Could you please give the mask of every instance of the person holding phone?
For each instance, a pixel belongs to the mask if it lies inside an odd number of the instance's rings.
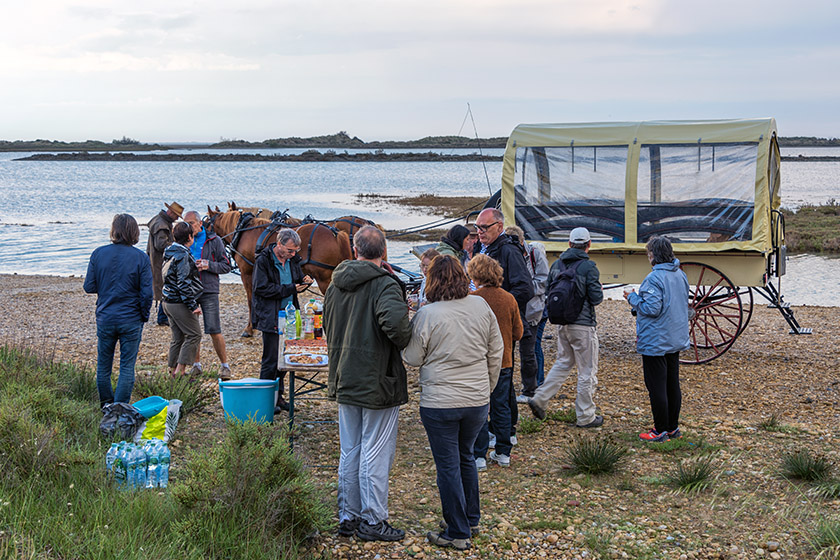
[[[292,302],[296,309],[300,309],[297,294],[304,291],[313,281],[311,277],[303,274],[298,254],[301,242],[299,235],[294,230],[286,228],[277,232],[277,241],[261,251],[256,257],[253,275],[253,300],[251,319],[254,328],[262,332],[263,346],[260,374],[261,379],[280,379],[280,392],[277,405],[283,410],[288,410],[288,405],[283,397],[284,375],[278,372],[279,335],[278,328],[278,312]]]

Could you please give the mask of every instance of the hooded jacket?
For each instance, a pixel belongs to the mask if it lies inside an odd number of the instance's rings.
[[[191,311],[195,311],[198,307],[197,299],[202,293],[203,289],[195,262],[188,248],[178,243],[173,243],[166,248],[163,255],[164,261],[162,273],[163,277],[163,288],[162,292],[163,300],[168,303],[184,303]]]
[[[563,271],[578,261],[583,260],[576,270],[575,285],[577,292],[584,295],[584,303],[578,318],[571,324],[587,326],[597,326],[595,307],[603,301],[603,293],[599,278],[600,274],[594,262],[590,260],[586,251],[576,248],[568,248],[553,264],[549,272],[547,284],[549,294],[552,286]]]
[[[628,301],[637,314],[637,353],[649,356],[659,356],[684,350],[690,346],[689,329],[689,314],[688,310],[689,286],[686,275],[679,267],[679,260],[675,258],[673,262],[657,264],[641,284],[638,293],[629,293]]]
[[[273,250],[277,243],[273,243],[258,253],[255,262],[252,283],[253,288],[252,295],[251,324],[258,330],[264,332],[277,332],[277,320],[282,300],[291,295],[295,308],[300,309],[296,287],[296,284],[301,283],[304,276],[300,264],[300,257],[296,255],[289,259],[292,284],[281,284],[280,274],[274,263]]]
[[[506,234],[502,233],[496,240],[487,247],[486,254],[495,260],[502,266],[504,276],[501,288],[512,294],[517,302],[521,315],[525,316],[527,303],[534,295],[534,290],[531,279],[531,275],[527,268],[521,247]],[[477,245],[478,250],[481,246],[480,241]]]
[[[328,398],[339,403],[371,409],[391,408],[408,402],[406,371],[399,352],[408,345],[411,333],[407,306],[396,278],[384,269],[369,261],[347,260],[339,264],[333,273],[331,283],[326,293],[323,315],[323,326],[328,346],[329,362]]]

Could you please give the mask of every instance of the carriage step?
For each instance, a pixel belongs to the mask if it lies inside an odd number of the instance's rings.
[[[768,309],[789,309],[791,304],[784,302],[779,305],[775,304],[770,304],[768,305]]]
[[[798,328],[792,328],[789,332],[789,334],[794,334],[801,335],[812,334],[812,328],[796,327]]]

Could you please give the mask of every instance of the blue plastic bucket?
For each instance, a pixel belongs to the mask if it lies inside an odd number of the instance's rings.
[[[158,414],[168,405],[169,401],[159,396],[151,396],[136,402],[132,405],[147,419],[154,417]]]
[[[243,422],[250,420],[263,423],[273,422],[276,397],[279,387],[279,380],[265,380],[253,378],[247,378],[229,381],[219,381],[220,397],[225,416],[227,418]]]

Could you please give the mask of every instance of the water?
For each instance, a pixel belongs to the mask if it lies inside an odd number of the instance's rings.
[[[390,162],[380,163],[302,162],[28,162],[12,161],[30,153],[0,153],[0,273],[84,275],[92,249],[107,243],[111,219],[115,213],[128,212],[144,224],[164,207],[162,203],[176,201],[188,209],[197,209],[206,214],[208,205],[226,209],[228,200],[244,205],[288,210],[292,216],[326,219],[354,213],[394,230],[427,223],[436,218],[411,209],[356,202],[358,193],[406,196],[421,194],[487,196],[500,187],[502,162]],[[804,204],[820,204],[832,199],[840,199],[840,162],[782,162],[782,206],[794,208]],[[840,305],[840,294],[836,294],[836,279],[840,274],[840,260],[812,257],[791,259],[783,284],[786,299],[793,304]],[[416,244],[392,240],[389,244],[389,257],[394,263],[417,273],[417,260],[408,251]],[[840,148],[784,148],[783,155],[840,155]],[[281,149],[277,150],[251,150],[247,153],[300,153],[306,149]],[[472,149],[437,150],[442,153],[474,153]],[[142,227],[139,248],[146,249],[146,230]],[[236,275],[222,276],[224,282],[239,282]],[[488,149],[485,154],[502,155],[503,149]],[[485,166],[491,182],[489,188],[485,176]],[[232,150],[212,150],[217,153],[228,153]],[[183,153],[196,153],[192,150],[176,150]],[[370,150],[346,150],[351,153]],[[384,150],[390,152],[413,150]]]

